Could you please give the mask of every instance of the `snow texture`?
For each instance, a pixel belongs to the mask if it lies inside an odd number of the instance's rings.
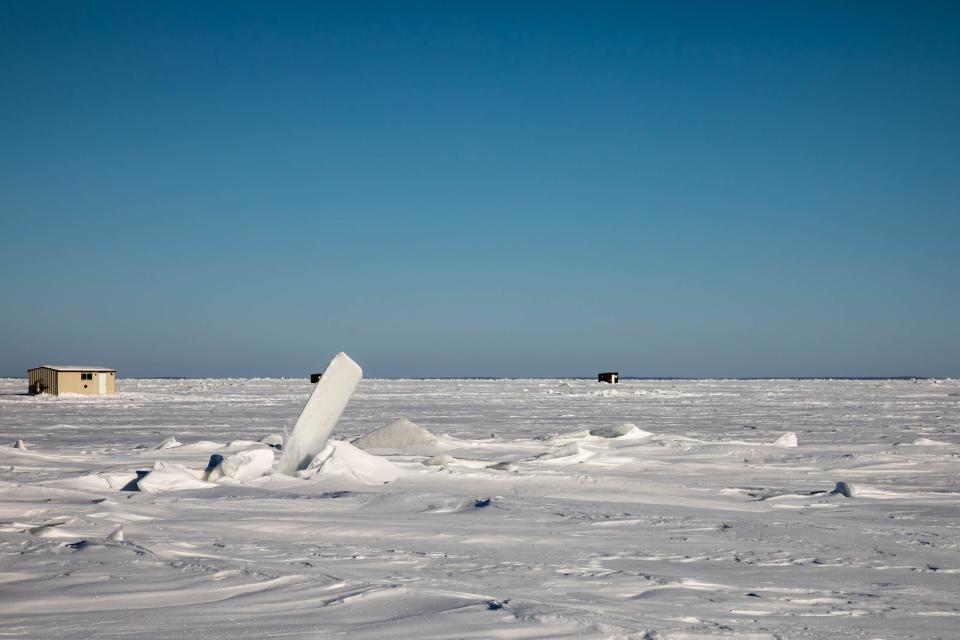
[[[6,636],[31,640],[111,637],[147,640],[269,638],[651,640],[847,640],[956,638],[960,611],[960,489],[960,381],[784,381],[623,381],[607,396],[593,380],[363,380],[329,441],[312,456],[300,477],[271,473],[266,462],[278,443],[257,441],[291,426],[313,388],[306,380],[118,380],[116,397],[24,396],[24,380],[0,380],[0,619]],[[385,426],[401,414],[436,435],[437,441],[378,456],[345,442]],[[203,480],[230,460],[244,479]],[[787,433],[797,435],[796,446],[772,446]],[[179,446],[156,447],[170,436]]]

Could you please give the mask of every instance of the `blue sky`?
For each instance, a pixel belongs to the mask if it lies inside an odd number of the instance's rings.
[[[0,374],[16,375],[41,362],[111,365],[123,375],[304,375],[345,349],[373,376],[561,376],[615,369],[637,376],[960,375],[960,5],[953,3],[760,2],[754,3],[523,2],[477,3],[6,2],[0,5],[0,267],[3,271]]]

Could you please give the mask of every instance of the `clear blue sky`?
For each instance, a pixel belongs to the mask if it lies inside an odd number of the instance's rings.
[[[639,376],[960,375],[960,3],[772,2],[611,3],[599,2],[370,3],[262,2],[22,2],[0,3],[0,375],[18,375],[39,362],[108,364],[124,375],[305,375],[345,349],[373,376],[586,376],[607,368]]]

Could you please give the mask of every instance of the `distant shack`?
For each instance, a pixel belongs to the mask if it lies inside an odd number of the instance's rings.
[[[619,372],[603,372],[598,374],[598,382],[613,383],[619,383]]]
[[[46,394],[57,395],[65,393],[72,393],[88,395],[110,395],[115,394],[116,370],[111,368],[87,366],[42,365],[28,370],[28,391],[30,395]]]

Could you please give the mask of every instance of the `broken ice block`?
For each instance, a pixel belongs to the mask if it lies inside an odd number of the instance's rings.
[[[276,472],[287,475],[295,475],[298,470],[305,469],[319,452],[323,450],[332,431],[362,377],[362,369],[342,351],[333,358],[314,389],[293,429],[288,442],[284,443],[283,454]]]

